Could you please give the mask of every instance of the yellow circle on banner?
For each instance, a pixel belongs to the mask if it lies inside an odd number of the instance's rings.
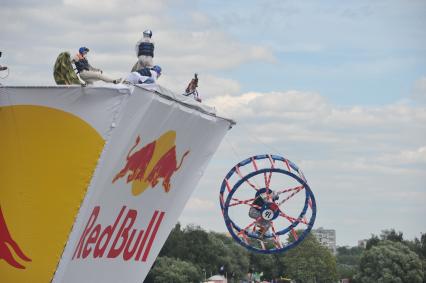
[[[25,105],[0,107],[0,266],[1,282],[50,282],[56,269],[87,188],[105,142],[97,131],[86,122],[73,114],[60,110],[41,106]]]
[[[142,180],[134,180],[132,183],[132,195],[136,196],[142,193],[151,185],[149,181],[146,180],[149,174],[160,159],[168,151],[175,146],[176,135],[176,131],[168,131],[165,133],[156,140],[155,149],[153,153],[152,157],[144,173]]]

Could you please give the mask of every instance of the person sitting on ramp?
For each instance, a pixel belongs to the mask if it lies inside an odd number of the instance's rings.
[[[89,84],[93,84],[93,82],[101,80],[102,81],[117,84],[120,82],[120,79],[113,79],[103,74],[103,71],[100,69],[92,67],[89,63],[87,58],[87,54],[90,50],[86,47],[81,47],[78,52],[75,56],[72,61],[75,65],[79,76],[85,83]]]

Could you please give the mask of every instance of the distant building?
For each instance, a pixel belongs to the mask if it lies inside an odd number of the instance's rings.
[[[333,229],[323,229],[321,226],[320,228],[312,230],[312,232],[317,239],[322,245],[326,247],[334,254],[336,254],[336,231]]]
[[[366,247],[368,240],[369,239],[365,239],[361,240],[358,240],[358,247],[362,248],[366,248]]]

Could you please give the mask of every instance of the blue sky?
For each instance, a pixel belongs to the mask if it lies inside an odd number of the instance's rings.
[[[214,105],[220,114],[234,118],[238,124],[230,131],[208,167],[197,189],[189,201],[180,219],[183,224],[193,223],[207,230],[226,231],[217,200],[222,178],[234,164],[252,155],[267,153],[281,154],[302,167],[318,201],[318,216],[315,226],[336,229],[338,245],[356,245],[357,241],[385,229],[394,228],[403,232],[408,239],[426,232],[426,204],[426,1],[205,1],[161,0],[155,1],[105,0],[101,3],[89,0],[37,1],[13,1],[5,0],[0,11],[0,48],[3,52],[0,64],[10,66],[10,75],[0,83],[10,85],[53,85],[52,67],[56,57],[62,51],[76,52],[80,46],[89,46],[89,62],[113,76],[125,76],[135,61],[134,46],[146,28],[153,29],[156,48],[155,62],[164,68],[159,84],[180,93],[196,71],[200,77],[200,92],[205,104]]]
[[[320,3],[313,1],[247,1],[243,6],[239,1],[229,5],[214,1],[207,1],[200,4],[200,9],[209,11],[209,15],[233,36],[244,42],[269,47],[276,61],[263,64],[255,62],[232,71],[231,75],[244,83],[243,91],[267,91],[274,87],[319,91],[335,103],[346,105],[351,104],[362,104],[375,105],[392,102],[407,95],[414,82],[425,73],[426,59],[425,53],[426,39],[426,31],[425,4],[420,2],[388,1],[328,1]],[[250,79],[253,75],[261,79],[254,81]]]

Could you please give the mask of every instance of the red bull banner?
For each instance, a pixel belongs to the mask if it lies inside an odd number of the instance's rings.
[[[75,221],[82,201],[86,193],[105,143],[111,133],[111,125],[117,119],[116,114],[128,96],[116,90],[106,89],[93,89],[42,87],[0,87],[0,275],[0,282],[51,282]]]
[[[196,186],[213,154],[233,122],[214,115],[211,108],[187,100],[157,86],[147,89],[117,85],[108,87],[0,87],[0,210],[0,271],[2,282],[143,282],[150,268]]]

